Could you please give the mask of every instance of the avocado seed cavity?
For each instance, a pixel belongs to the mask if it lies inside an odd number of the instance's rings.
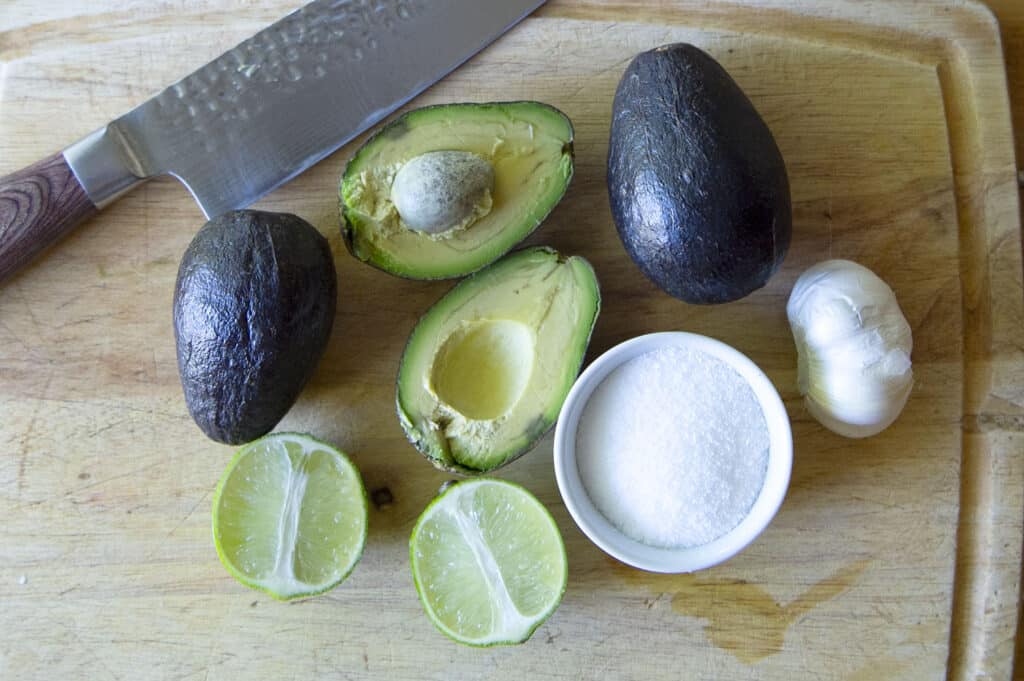
[[[440,401],[467,418],[475,420],[494,420],[509,412],[523,396],[529,382],[533,367],[535,351],[535,334],[526,324],[510,320],[478,320],[458,326],[444,341],[435,356],[430,373],[431,388]]]

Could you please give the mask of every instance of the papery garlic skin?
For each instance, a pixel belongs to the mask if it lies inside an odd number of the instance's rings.
[[[814,265],[802,274],[795,284],[787,305],[787,313],[798,352],[798,387],[812,416],[830,430],[846,437],[861,438],[877,434],[893,423],[905,405],[913,385],[911,363],[912,339],[911,330],[890,287],[869,269],[849,260],[829,260]]]

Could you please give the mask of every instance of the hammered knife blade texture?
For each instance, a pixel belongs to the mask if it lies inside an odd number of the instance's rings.
[[[177,177],[187,186],[208,218],[247,205],[298,174],[380,120],[468,59],[542,4],[544,0],[315,0],[230,50],[121,117],[50,158],[0,180],[0,280],[96,208],[103,207],[146,178],[167,174]]]

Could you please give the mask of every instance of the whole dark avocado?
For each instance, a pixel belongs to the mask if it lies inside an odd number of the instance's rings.
[[[198,232],[185,253],[178,271],[173,309],[178,366],[187,406],[195,422],[211,439],[228,444],[247,443],[269,432],[285,415],[312,374],[327,345],[334,319],[337,290],[335,268],[328,242],[313,226],[295,215],[248,210],[230,212],[209,221]]]
[[[711,304],[737,300],[764,286],[781,264],[790,244],[792,218],[789,184],[784,161],[769,128],[739,86],[712,57],[690,44],[671,44],[637,55],[629,65],[619,83],[614,100],[607,177],[612,212],[623,246],[645,275],[666,292],[688,303]]]

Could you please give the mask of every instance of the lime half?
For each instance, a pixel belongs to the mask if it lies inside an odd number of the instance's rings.
[[[442,632],[458,642],[476,646],[522,643],[557,608],[567,583],[567,564],[564,545],[556,524],[542,504],[522,487],[502,480],[478,479],[455,483],[431,503],[417,521],[409,541],[413,579],[427,615]]]
[[[290,433],[274,433],[242,447],[227,467],[217,487],[213,505],[213,534],[219,557],[229,572],[245,585],[264,591],[276,598],[285,600],[320,594],[336,586],[350,573],[362,554],[367,532],[367,507],[366,494],[358,471],[342,452],[308,436]]]

